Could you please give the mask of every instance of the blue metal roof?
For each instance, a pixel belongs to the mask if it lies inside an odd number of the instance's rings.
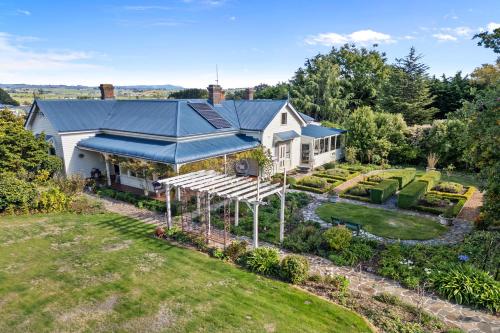
[[[271,121],[283,107],[287,104],[287,100],[224,100],[220,106],[216,108],[225,118],[233,124],[233,126],[238,125],[239,128],[245,130],[263,130]]]
[[[316,120],[312,117],[305,114],[301,112],[298,112],[299,114],[303,119],[306,123],[313,122]]]
[[[128,132],[177,137],[204,134],[237,130],[238,127],[217,129],[190,107],[187,100],[36,100],[35,103],[46,116],[57,131],[62,132],[105,129]]]
[[[346,130],[345,130],[334,128],[325,127],[317,125],[311,125],[311,124],[304,127],[302,129],[302,135],[317,138],[327,137],[329,136],[338,135],[347,132]]]
[[[288,141],[298,137],[300,137],[300,135],[294,131],[292,130],[288,131],[287,131],[276,133],[274,135],[274,141],[277,142],[284,141]]]
[[[78,147],[122,156],[149,160],[157,162],[172,164],[186,163],[208,158],[237,152],[250,149],[257,147],[261,142],[251,137],[239,134],[228,135],[209,139],[175,142],[144,139],[104,134],[101,134],[94,137],[81,140],[77,145]]]

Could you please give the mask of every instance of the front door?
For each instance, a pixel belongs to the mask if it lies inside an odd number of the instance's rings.
[[[278,146],[279,151],[278,158],[280,168],[284,168],[285,167],[286,151],[286,144],[282,144]]]
[[[309,164],[310,156],[310,144],[302,144],[301,155],[301,163],[304,164]]]

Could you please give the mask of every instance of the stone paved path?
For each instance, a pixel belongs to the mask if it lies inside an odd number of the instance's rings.
[[[458,216],[458,218],[473,222],[474,222],[479,215],[480,211],[481,206],[482,208],[483,202],[483,193],[478,190],[476,191],[475,191],[471,198],[466,202]]]
[[[311,271],[320,274],[334,274],[343,275],[350,279],[350,290],[361,292],[370,296],[385,292],[401,297],[406,302],[416,305],[420,303],[425,310],[437,316],[442,320],[452,325],[455,325],[470,333],[500,333],[500,318],[496,316],[480,311],[478,311],[442,300],[431,294],[420,296],[414,292],[403,287],[398,283],[364,271],[358,271],[350,267],[340,267],[335,265],[327,259],[312,255],[306,255],[311,265]],[[130,204],[107,198],[100,198],[107,210],[123,215],[141,220],[146,223],[165,225],[165,217],[161,214],[138,208]],[[287,253],[281,250],[282,255]]]

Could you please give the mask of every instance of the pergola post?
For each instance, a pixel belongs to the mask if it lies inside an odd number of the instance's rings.
[[[284,230],[285,210],[285,199],[286,185],[286,167],[284,168],[283,187],[281,197],[280,217],[280,228],[279,239],[280,243],[282,243],[284,239]]]
[[[167,223],[167,228],[170,229],[172,225],[171,208],[170,188],[170,187],[171,186],[167,184],[166,186],[166,190],[165,194],[166,198],[166,205]]]
[[[104,156],[106,172],[107,184],[109,186],[111,186],[111,179],[110,168],[109,163],[108,154],[103,154]]]
[[[238,226],[239,224],[239,201],[237,198],[235,201],[235,205],[234,220],[235,226]]]
[[[224,174],[227,174],[227,156],[228,155],[224,154]]]
[[[259,203],[255,203],[253,209],[253,248],[258,248],[258,215]]]

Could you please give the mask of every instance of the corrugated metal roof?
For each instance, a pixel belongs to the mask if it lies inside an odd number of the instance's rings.
[[[314,118],[305,114],[301,112],[298,112],[299,114],[303,119],[306,123],[314,122],[315,120]]]
[[[228,135],[221,137],[199,140],[176,142],[153,140],[120,136],[103,134],[87,139],[82,140],[76,145],[79,147],[112,154],[129,157],[144,159],[163,163],[174,164],[185,163],[250,149],[257,147],[260,143],[254,138],[240,134]]]
[[[331,128],[315,125],[311,125],[311,124],[304,127],[302,129],[302,135],[311,137],[318,138],[336,135],[348,132],[345,130],[335,128]]]
[[[48,118],[54,127],[60,132],[107,129],[111,130],[177,137],[237,130],[238,127],[217,129],[190,107],[187,100],[36,100],[35,103]]]
[[[234,116],[232,116],[233,120],[229,119],[230,115],[227,113],[231,111],[236,113],[237,118],[240,129],[249,130],[263,130],[286,104],[288,100],[239,100],[235,101],[231,100],[222,101],[222,106],[227,109],[226,113],[222,113],[225,111],[220,111],[223,115],[227,115],[226,119],[228,119],[231,123],[235,124]],[[219,111],[220,108],[216,109]]]
[[[277,142],[288,141],[298,137],[300,137],[300,135],[296,132],[292,130],[288,131],[287,131],[276,133],[274,135],[274,141]]]

